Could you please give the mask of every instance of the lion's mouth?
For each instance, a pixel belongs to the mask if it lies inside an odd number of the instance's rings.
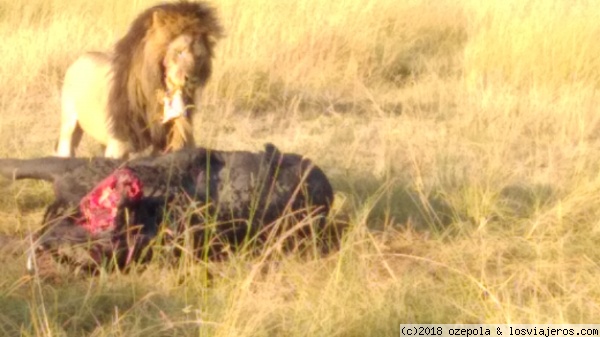
[[[187,117],[187,112],[186,105],[183,99],[182,89],[178,89],[171,95],[168,94],[163,98],[164,108],[162,123],[166,123],[174,119],[181,117]]]

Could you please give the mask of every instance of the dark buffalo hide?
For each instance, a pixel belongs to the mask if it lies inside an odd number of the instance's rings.
[[[127,266],[130,262],[150,259],[151,242],[171,243],[178,255],[192,247],[195,257],[220,256],[245,244],[259,247],[269,240],[275,242],[284,237],[278,244],[294,246],[298,238],[324,239],[328,215],[333,199],[333,190],[325,174],[308,159],[296,154],[280,153],[272,144],[267,144],[265,150],[257,153],[242,151],[217,151],[203,148],[187,149],[155,157],[146,157],[127,161],[105,158],[66,158],[50,157],[31,159],[0,159],[0,175],[16,179],[40,179],[53,182],[56,199],[46,210],[42,228],[36,235],[38,251],[51,252],[61,260],[95,270],[100,263],[110,262],[119,267]]]

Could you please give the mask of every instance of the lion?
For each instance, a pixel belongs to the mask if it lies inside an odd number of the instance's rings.
[[[55,153],[60,157],[73,157],[85,131],[105,147],[105,157],[126,158],[132,153],[138,153],[152,146],[153,153],[164,152],[194,146],[192,127],[192,115],[198,105],[201,92],[212,73],[212,62],[214,46],[222,36],[222,29],[213,9],[205,4],[198,2],[181,1],[176,3],[161,4],[145,10],[134,20],[126,34],[116,44],[112,53],[88,52],[81,56],[70,65],[65,74],[61,96],[62,108],[60,134]]]

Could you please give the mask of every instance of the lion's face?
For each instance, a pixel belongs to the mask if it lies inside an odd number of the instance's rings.
[[[213,50],[216,43],[222,36],[222,29],[213,9],[203,2],[182,0],[175,2],[166,2],[148,9],[142,13],[133,21],[127,34],[117,42],[111,62],[113,73],[108,105],[112,120],[112,131],[117,139],[130,143],[132,149],[139,151],[150,145],[156,150],[177,149],[184,145],[194,144],[191,129],[191,116],[197,109],[196,105],[202,88],[211,76]],[[178,128],[177,124],[186,124],[186,128]]]
[[[202,36],[194,36],[190,34],[181,34],[168,44],[163,62],[164,72],[164,80],[166,87],[164,101],[164,111],[163,122],[187,115],[186,111],[192,101],[193,94],[197,89],[203,85],[206,79],[202,77],[205,73],[204,68],[207,68],[206,62],[210,62],[210,53],[203,40]]]

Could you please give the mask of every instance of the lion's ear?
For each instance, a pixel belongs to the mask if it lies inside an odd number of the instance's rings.
[[[210,49],[214,48],[214,47],[217,43],[220,37],[214,34],[209,34],[211,33],[204,35],[206,36],[205,40],[208,45]]]
[[[224,35],[221,27],[219,26],[214,26],[216,27],[212,27],[204,34],[205,36],[205,43],[207,43],[211,49],[217,44],[219,40],[223,38]]]
[[[167,15],[164,10],[158,9],[153,12],[152,17],[152,27],[156,28],[161,27],[165,25],[167,20]]]

